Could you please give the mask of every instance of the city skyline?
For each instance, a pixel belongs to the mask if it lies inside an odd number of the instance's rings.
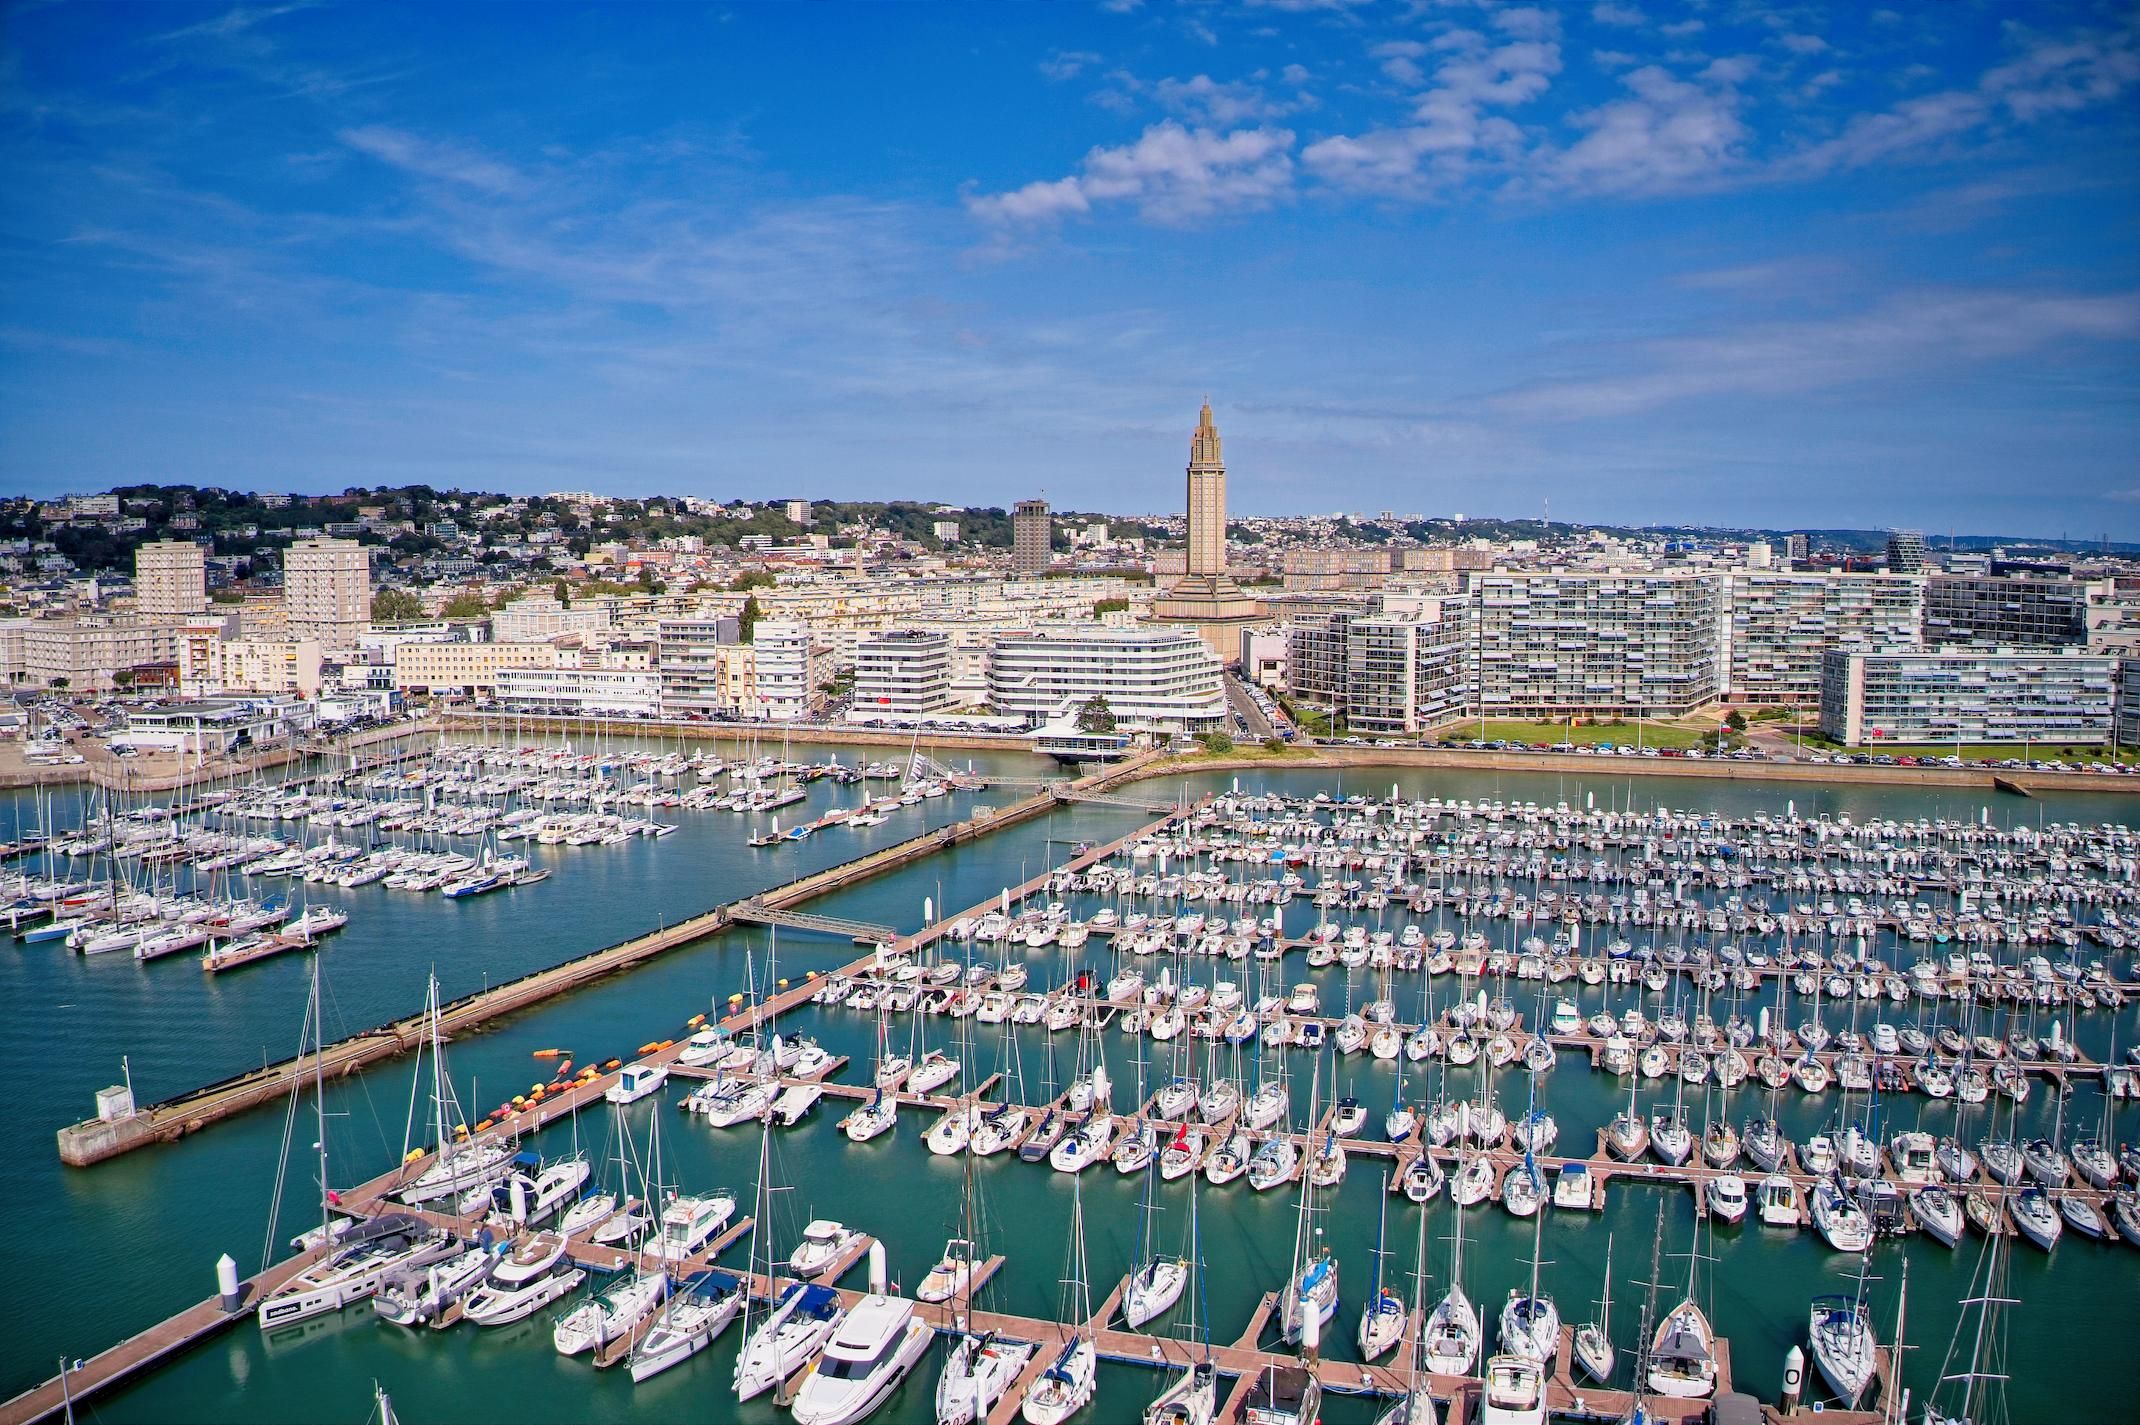
[[[1232,440],[1230,501],[1246,515],[1381,509],[1638,524],[1883,528],[2131,540],[2136,533],[2132,138],[2140,39],[2119,7],[1766,11],[1682,6],[1149,5],[1000,12],[735,8],[504,12],[287,7],[17,8],[8,26],[0,152],[13,276],[0,299],[0,473],[36,495],[151,480],[304,491],[420,481],[469,488],[883,499],[1138,510],[1179,465],[1184,413],[1209,393]]]

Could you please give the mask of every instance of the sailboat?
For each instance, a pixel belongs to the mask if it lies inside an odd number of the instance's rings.
[[[751,1236],[750,1263],[743,1309],[744,1343],[739,1353],[733,1379],[738,1401],[746,1401],[785,1382],[823,1347],[846,1314],[836,1290],[795,1280],[781,1290],[774,1275],[770,1206],[772,1192],[769,1127],[762,1129],[755,1218]],[[767,1243],[762,1275],[771,1307],[754,1333],[751,1328],[750,1308],[759,1274],[759,1241]]]
[[[987,1419],[991,1409],[1022,1373],[1037,1348],[972,1328],[973,1282],[980,1228],[973,1152],[965,1157],[962,1202],[964,1237],[950,1242],[944,1259],[915,1294],[923,1301],[950,1299],[953,1303],[952,1324],[958,1329],[938,1382],[935,1403],[938,1425],[966,1425]],[[940,1294],[931,1294],[933,1283]]]
[[[1500,1316],[1500,1338],[1503,1353],[1517,1355],[1542,1364],[1551,1360],[1557,1350],[1560,1327],[1559,1313],[1551,1298],[1540,1293],[1539,1279],[1544,1213],[1533,1211],[1534,1240],[1528,1293],[1512,1288]],[[1526,1176],[1535,1175],[1537,1170],[1527,1150],[1523,1166]]]
[[[1288,1345],[1302,1343],[1306,1333],[1305,1320],[1311,1313],[1316,1317],[1318,1332],[1335,1316],[1338,1304],[1338,1262],[1322,1244],[1322,1230],[1314,1225],[1316,1180],[1313,1172],[1302,1172],[1292,1269],[1279,1306],[1282,1337]],[[1310,1124],[1316,1121],[1320,1063],[1311,1081]]]
[[[1615,1370],[1616,1354],[1610,1335],[1611,1279],[1613,1240],[1609,1234],[1603,1286],[1598,1303],[1600,1315],[1596,1321],[1585,1323],[1577,1328],[1573,1336],[1572,1353],[1575,1363],[1599,1383],[1608,1385]]]
[[[1700,1257],[1698,1223],[1695,1242],[1690,1245],[1688,1285],[1685,1299],[1661,1320],[1650,1344],[1645,1385],[1655,1393],[1679,1399],[1702,1399],[1714,1393],[1718,1371],[1714,1330],[1696,1300],[1696,1274]]]
[[[1479,1356],[1481,1330],[1477,1312],[1462,1288],[1463,1213],[1454,1213],[1455,1233],[1452,1263],[1452,1286],[1430,1314],[1424,1326],[1426,1360],[1431,1373],[1452,1376],[1468,1376]]]
[[[1817,1367],[1844,1409],[1854,1409],[1872,1379],[1879,1349],[1865,1298],[1867,1256],[1861,1256],[1856,1293],[1849,1295],[1832,1294],[1815,1297],[1809,1307],[1808,1337]]]
[[[1134,1330],[1157,1318],[1172,1308],[1181,1297],[1189,1276],[1189,1265],[1184,1258],[1155,1253],[1152,1247],[1153,1220],[1160,1210],[1156,1200],[1157,1155],[1146,1155],[1143,1213],[1143,1241],[1139,1259],[1141,1264],[1131,1277],[1122,1297],[1122,1312],[1127,1325]]]
[[[1021,1415],[1028,1425],[1060,1425],[1091,1401],[1096,1389],[1097,1361],[1087,1268],[1081,1188],[1082,1178],[1074,1176],[1072,1229],[1068,1264],[1070,1275],[1064,1282],[1064,1311],[1076,1325],[1072,1335],[1064,1342],[1052,1364],[1033,1383],[1021,1402]]]
[[[1195,1326],[1202,1349],[1202,1359],[1192,1359],[1169,1387],[1145,1409],[1143,1425],[1213,1425],[1217,1411],[1217,1371],[1211,1356],[1208,1311],[1204,1293],[1204,1279],[1195,1178],[1190,1179],[1189,1251],[1187,1260],[1196,1284]]]
[[[331,1215],[338,1198],[329,1185],[323,1071],[318,1053],[323,1040],[319,987],[320,965],[315,957],[305,1029],[301,1034],[300,1057],[307,1037],[314,1046],[314,1091],[321,1216],[319,1228],[299,1239],[302,1246],[325,1248],[329,1254],[261,1299],[256,1315],[262,1330],[273,1330],[334,1311],[371,1296],[393,1274],[424,1269],[457,1253],[460,1244],[452,1234],[408,1213],[390,1213],[341,1231]],[[285,1141],[285,1162],[299,1102],[293,1093]],[[275,1237],[275,1213],[271,1211],[267,1238],[271,1252]]]
[[[1367,1307],[1363,1310],[1358,1329],[1358,1344],[1362,1359],[1371,1362],[1392,1350],[1403,1336],[1408,1313],[1403,1298],[1389,1287],[1385,1278],[1387,1258],[1386,1237],[1386,1215],[1389,1192],[1386,1174],[1378,1221],[1377,1244],[1374,1255],[1376,1266],[1374,1286]]]
[[[1376,1425],[1438,1425],[1435,1403],[1420,1375],[1425,1343],[1425,1323],[1422,1318],[1418,1329],[1406,1342],[1406,1388],[1404,1394],[1376,1420]],[[1415,1299],[1424,1304],[1426,1279],[1426,1213],[1421,1212],[1418,1217],[1413,1278]]]
[[[2019,1305],[2018,1299],[2005,1296],[2010,1238],[2004,1232],[1989,1234],[1972,1274],[1969,1294],[1960,1303],[1962,1309],[1923,1418],[1926,1425],[1979,1425],[1983,1422],[2007,1419],[2002,1308]],[[1967,1359],[1956,1361],[1967,1338]]]
[[[488,1141],[467,1132],[444,1065],[438,980],[434,973],[429,979],[427,1005],[432,1083],[433,1126],[438,1155],[429,1168],[395,1190],[402,1201],[414,1205],[461,1194],[503,1178],[512,1167],[516,1149],[509,1143]],[[421,1155],[410,1153],[412,1161]]]
[[[598,1294],[580,1304],[553,1323],[553,1345],[560,1355],[570,1356],[593,1350],[599,1355],[606,1345],[631,1337],[650,1314],[668,1299],[672,1282],[665,1265],[650,1267],[635,1247],[632,1267],[620,1274]],[[650,1131],[652,1150],[641,1190],[650,1202],[661,1193],[658,1119]]]

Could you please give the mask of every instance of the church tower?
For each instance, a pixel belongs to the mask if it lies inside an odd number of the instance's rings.
[[[1263,615],[1263,606],[1238,585],[1227,572],[1226,472],[1220,439],[1208,401],[1201,407],[1198,424],[1192,435],[1186,478],[1187,547],[1183,576],[1154,601],[1152,615],[1154,622],[1195,626],[1209,647],[1227,663],[1239,659],[1239,629]]]
[[[1201,408],[1198,427],[1193,434],[1186,476],[1187,551],[1186,572],[1192,576],[1224,576],[1226,569],[1226,475],[1220,440],[1208,401]]]

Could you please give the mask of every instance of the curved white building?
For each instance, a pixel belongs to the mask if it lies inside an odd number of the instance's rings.
[[[988,680],[991,703],[997,713],[1023,716],[1036,724],[1049,719],[1067,720],[1095,695],[1105,698],[1122,731],[1197,733],[1222,728],[1226,713],[1220,661],[1194,630],[1183,628],[1114,629],[1096,627],[1004,634],[991,645]]]

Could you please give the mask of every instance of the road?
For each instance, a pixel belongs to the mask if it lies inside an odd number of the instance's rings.
[[[1275,735],[1275,729],[1249,691],[1244,679],[1236,670],[1228,669],[1223,677],[1227,700],[1234,716],[1251,739],[1260,741]]]

